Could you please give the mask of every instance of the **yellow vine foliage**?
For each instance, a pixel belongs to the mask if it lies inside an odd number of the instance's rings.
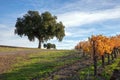
[[[93,41],[95,43],[95,47],[96,53],[101,54],[99,55],[103,55],[105,51],[104,50],[105,46],[104,41],[106,38],[104,36],[100,35],[95,35],[97,36],[92,35],[90,39],[89,37],[90,44],[91,42],[91,48],[93,45]]]
[[[80,44],[77,44],[77,48],[80,49],[80,48],[83,49],[84,52],[87,53],[92,53],[93,49],[92,51],[93,47],[93,42],[95,42],[95,47],[96,53],[100,55],[104,55],[104,53],[106,53],[111,54],[111,53],[115,46],[116,47],[120,47],[120,35],[112,36],[113,37],[108,37],[101,35],[92,35],[89,39],[88,41],[82,41],[78,43]]]
[[[90,43],[88,41],[84,41],[80,43],[81,47],[85,53],[89,53],[90,51]]]

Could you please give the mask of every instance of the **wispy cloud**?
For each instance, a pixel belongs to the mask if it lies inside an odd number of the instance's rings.
[[[23,37],[21,38],[17,35],[14,34],[14,29],[16,28],[12,27],[8,26],[10,25],[0,24],[0,45],[6,45],[15,46],[28,47],[37,47],[38,42],[37,41],[36,39],[35,42],[31,42],[26,38],[28,37]]]
[[[14,32],[14,28],[12,27],[8,27],[8,25],[0,24],[0,31],[1,29],[0,34],[1,39],[7,38],[10,37],[14,36],[11,34],[13,33],[14,34],[13,30]]]
[[[74,29],[74,31],[71,30],[71,31],[66,31],[66,35],[67,37],[72,37],[72,38],[79,37],[80,38],[80,37],[85,37],[88,36],[89,34],[92,35],[94,31],[95,33],[96,29],[92,28],[87,30],[86,29],[79,29],[79,30],[78,29]],[[90,33],[91,33],[91,34]]]
[[[94,13],[94,11],[92,12],[78,12],[80,11],[67,12],[63,14],[59,14],[58,17],[59,20],[57,21],[62,21],[65,25],[67,27],[71,27],[80,26],[84,24],[93,23],[99,21],[103,21],[111,19],[120,18],[120,7],[115,8],[106,10],[95,11]]]
[[[52,40],[48,41],[48,42],[56,44],[58,50],[59,49],[73,49],[74,47],[80,40],[73,40],[65,39],[61,42],[59,42],[55,40]],[[73,43],[74,43],[74,44],[73,45]]]

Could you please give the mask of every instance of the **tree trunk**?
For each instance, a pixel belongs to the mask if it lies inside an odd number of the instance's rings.
[[[102,66],[104,69],[104,55],[100,56],[102,57]]]
[[[98,75],[97,74],[97,59],[95,47],[95,41],[93,41],[93,55],[94,67],[94,76]]]
[[[108,57],[108,64],[110,64],[110,58],[109,53],[107,53]]]
[[[118,49],[118,54],[120,54],[120,49]]]
[[[83,52],[83,57],[85,57],[85,52]]]
[[[114,60],[113,51],[111,54],[111,59]]]
[[[115,48],[113,54],[114,52],[114,58],[118,57],[116,55],[116,50]]]
[[[117,56],[119,53],[119,51],[117,47],[116,52],[117,50]]]
[[[39,38],[39,41],[38,48],[41,49],[41,40]]]

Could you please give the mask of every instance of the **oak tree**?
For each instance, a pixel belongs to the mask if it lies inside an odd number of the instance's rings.
[[[65,35],[65,31],[64,29],[65,27],[62,22],[57,22],[57,17],[52,15],[50,12],[45,12],[41,14],[40,15],[38,11],[28,11],[27,14],[26,14],[22,17],[17,18],[17,21],[15,25],[15,34],[17,34],[21,37],[23,36],[27,36],[30,41],[34,41],[36,37],[39,41],[38,49],[39,48],[41,48],[41,43],[42,43],[49,40],[54,38],[55,36],[59,41],[63,41],[62,40]]]

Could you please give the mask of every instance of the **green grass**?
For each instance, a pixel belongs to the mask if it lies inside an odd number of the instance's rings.
[[[25,51],[27,50],[31,52],[28,54],[23,54],[25,53],[19,54],[14,54],[4,55],[0,55],[0,60],[4,60],[2,61],[0,61],[0,65],[2,65],[2,67],[5,67],[10,65],[10,67],[0,74],[0,80],[30,80],[34,78],[38,79],[39,80],[45,80],[51,73],[68,64],[72,64],[76,61],[80,59],[79,54],[75,54],[76,52],[72,50],[44,50],[36,49],[18,48],[0,48],[0,52],[12,52],[21,51]],[[98,77],[94,77],[93,74],[94,74],[93,69],[94,71],[93,65],[89,65],[91,66],[86,67],[79,71],[78,70],[77,78],[78,76],[80,80],[84,80],[90,77],[91,80],[100,80]],[[107,80],[109,80],[111,76],[114,69],[120,69],[120,67],[117,67],[119,60],[120,62],[120,57],[113,61],[115,62],[109,65],[106,65],[104,69],[101,74],[101,77],[103,77]],[[101,60],[98,61],[98,66],[101,66]],[[33,50],[37,50],[38,51],[33,53],[30,51],[35,51]],[[105,62],[107,62],[107,59],[105,59]],[[56,76],[56,78],[58,77],[60,76]],[[12,64],[8,64],[11,63],[12,61]],[[5,63],[5,65],[2,64]],[[0,70],[1,71],[1,67]]]
[[[38,78],[40,80],[44,79],[44,78],[49,76],[50,73],[56,70],[62,66],[64,66],[66,64],[70,64],[75,61],[79,59],[80,58],[74,57],[67,59],[66,56],[70,55],[74,55],[75,53],[74,51],[68,50],[48,50],[46,51],[34,53],[31,53],[24,56],[18,55],[19,56],[15,56],[15,60],[16,60],[14,64],[12,64],[11,68],[4,73],[0,74],[0,80],[30,80],[34,78]],[[8,49],[8,51],[11,50],[9,51],[13,50],[14,52],[14,49]]]
[[[120,67],[118,67],[118,63],[120,62],[120,57],[118,58],[114,61],[115,62],[111,64],[106,66],[105,67],[104,71],[102,72],[102,76],[103,76],[107,79],[105,80],[109,80],[114,70],[115,69],[119,69],[120,71]]]
[[[111,77],[114,70],[115,69],[119,69],[120,71],[120,67],[117,67],[117,66],[120,61],[120,57],[116,59],[115,59],[113,63],[109,65],[105,65],[105,69],[104,67],[102,72],[97,72],[101,74],[99,75],[106,80],[110,80],[110,76]],[[94,75],[94,69],[93,65],[90,66],[83,69],[78,72],[79,78],[81,80],[89,79],[96,80],[102,80],[100,78],[92,76]],[[99,60],[97,64],[99,67],[103,67],[100,65],[102,64],[101,60],[100,61]],[[107,59],[105,59],[105,62],[107,62]]]

